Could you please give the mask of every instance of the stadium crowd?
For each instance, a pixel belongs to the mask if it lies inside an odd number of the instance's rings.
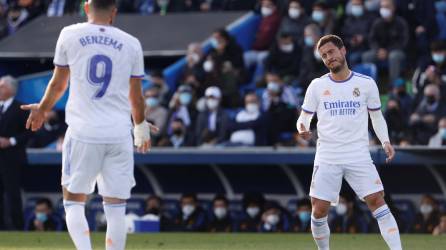
[[[348,54],[348,62],[353,70],[372,76],[377,82],[382,94],[383,108],[392,142],[397,145],[419,145],[440,146],[446,144],[446,1],[355,0],[347,1],[318,1],[300,0],[278,1],[269,0],[253,1],[207,1],[145,0],[137,1],[119,0],[120,11],[144,14],[159,13],[159,6],[167,5],[167,12],[228,10],[237,9],[254,9],[261,18],[251,50],[245,52],[232,36],[223,28],[215,29],[210,40],[211,48],[208,52],[200,43],[192,43],[187,47],[186,65],[174,89],[170,88],[163,78],[162,69],[151,71],[148,79],[150,83],[144,91],[147,106],[146,119],[162,129],[153,136],[153,146],[175,148],[189,146],[207,147],[220,146],[291,146],[306,147],[315,145],[315,141],[307,142],[298,137],[294,125],[307,87],[312,79],[328,72],[314,47],[321,36],[331,33],[338,34],[344,39]],[[3,30],[10,32],[19,25],[8,23],[14,20],[18,22],[25,16],[23,23],[46,11],[48,15],[81,14],[78,1],[54,0],[48,3],[37,0],[0,1],[0,19],[4,18]],[[66,126],[63,122],[64,113],[52,113],[48,118],[46,125],[30,143],[31,147],[59,146]],[[11,17],[16,7],[29,14],[20,14],[18,19]],[[371,131],[371,145],[377,141]],[[147,5],[153,6],[149,12]]]
[[[141,211],[132,211],[128,213],[126,221],[129,232],[134,232],[135,228],[133,224],[135,220],[159,221],[159,231],[190,232],[285,232],[310,233],[310,226],[311,204],[308,198],[288,201],[288,207],[283,207],[280,203],[270,200],[266,200],[263,195],[256,193],[246,193],[241,201],[230,201],[223,195],[216,195],[212,201],[198,199],[194,193],[183,194],[180,200],[165,200],[155,195],[149,196],[145,201]],[[441,203],[431,196],[423,195],[415,209],[410,202],[405,204],[406,208],[402,210],[395,206],[389,195],[386,199],[397,221],[401,232],[440,235],[446,235],[446,204]],[[348,193],[345,193],[339,197],[339,204],[330,210],[329,223],[332,232],[341,233],[379,233],[379,229],[364,204]],[[32,231],[56,231],[65,230],[63,219],[63,209],[56,209],[48,198],[41,198],[36,201],[34,211],[28,214],[25,223],[25,230]],[[103,213],[92,209],[87,205],[87,216],[90,220],[92,230],[104,230],[106,226]]]

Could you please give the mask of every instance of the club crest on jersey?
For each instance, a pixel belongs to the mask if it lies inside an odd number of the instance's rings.
[[[359,88],[354,88],[353,92],[353,96],[355,97],[359,97],[360,95],[360,93]]]

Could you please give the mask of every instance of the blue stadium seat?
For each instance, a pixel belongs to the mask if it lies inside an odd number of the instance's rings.
[[[145,203],[144,199],[138,198],[131,198],[127,200],[127,204],[126,213],[133,213],[139,216],[145,215],[144,214],[145,207]]]
[[[100,215],[104,213],[103,209],[102,198],[100,197],[95,197],[87,202],[86,207],[86,215],[89,226],[91,231],[96,231],[97,227],[96,218]]]
[[[352,70],[355,72],[372,77],[376,82],[378,76],[377,71],[377,67],[375,64],[371,63],[361,63],[363,64],[358,64],[354,66]]]
[[[298,204],[298,199],[290,199],[287,204],[287,208],[290,213],[293,214],[296,212]]]
[[[172,217],[174,217],[179,214],[180,208],[179,201],[175,199],[164,199],[162,205],[162,210],[164,211]]]
[[[395,206],[400,212],[401,219],[405,222],[406,228],[403,228],[399,230],[403,232],[408,232],[415,219],[416,211],[414,204],[410,200],[402,199],[400,200],[394,200],[394,204]]]

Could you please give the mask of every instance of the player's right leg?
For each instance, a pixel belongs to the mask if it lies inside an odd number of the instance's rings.
[[[328,164],[315,164],[310,188],[310,193],[312,205],[311,226],[313,237],[317,245],[319,250],[329,250],[329,244],[330,230],[328,224],[328,214],[330,206],[330,203],[337,203],[338,198],[342,183],[343,173],[341,166]]]
[[[75,245],[78,250],[91,250],[92,248],[90,239],[89,228],[85,215],[85,202],[88,194],[93,193],[96,179],[101,167],[104,153],[102,145],[98,144],[91,144],[85,143],[72,139],[69,132],[67,132],[63,146],[62,163],[62,180],[65,214],[66,212],[66,222],[68,231]]]

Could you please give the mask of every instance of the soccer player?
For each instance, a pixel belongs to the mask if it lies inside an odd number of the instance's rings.
[[[318,40],[317,49],[330,73],[313,80],[307,89],[301,113],[296,125],[299,132],[306,140],[312,136],[309,128],[313,114],[317,112],[318,124],[317,122],[318,140],[310,191],[312,205],[311,228],[315,242],[320,250],[328,250],[330,231],[327,222],[327,216],[330,205],[337,202],[343,179],[344,177],[359,197],[364,200],[378,222],[381,233],[385,241],[391,250],[397,250],[402,249],[398,228],[395,220],[384,200],[383,185],[372,161],[368,148],[368,113],[371,118],[373,127],[382,145],[387,156],[387,163],[393,159],[395,152],[389,140],[386,122],[380,110],[381,106],[378,89],[374,80],[367,76],[351,71],[346,63],[346,50],[342,40],[334,35],[327,35]]]
[[[144,101],[142,93],[141,79],[144,74],[144,65],[141,45],[137,39],[112,25],[117,12],[115,0],[89,0],[84,7],[88,22],[71,25],[63,28],[57,42],[54,59],[55,69],[42,100],[38,104],[22,105],[23,109],[32,111],[25,126],[35,131],[41,127],[45,117],[65,91],[70,80],[69,96],[66,108],[66,121],[68,126],[63,147],[62,166],[62,185],[67,227],[70,235],[77,249],[82,250],[92,250],[87,222],[84,212],[85,203],[88,194],[92,193],[97,183],[99,193],[103,198],[104,210],[107,222],[106,243],[106,250],[124,250],[126,238],[125,217],[126,201],[130,196],[131,189],[135,184],[133,173],[134,168],[133,149],[131,132],[132,128],[131,115],[135,124],[133,130],[135,147],[141,152],[147,152],[151,146],[150,131],[154,132],[158,129],[144,120]]]

